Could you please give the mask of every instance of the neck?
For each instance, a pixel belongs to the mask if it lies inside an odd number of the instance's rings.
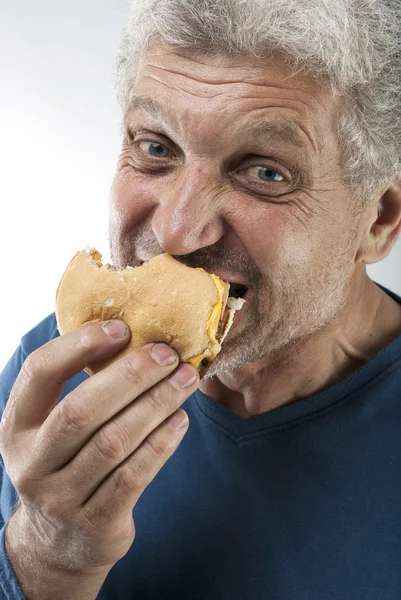
[[[259,362],[249,363],[240,369],[219,375],[215,379],[201,381],[199,388],[203,393],[227,407],[242,418],[248,418],[306,398],[324,389],[345,378],[369,360],[401,333],[401,306],[378,287],[365,275],[359,286],[352,291],[345,307],[339,316],[319,331],[306,338],[297,341],[273,355],[265,357]]]

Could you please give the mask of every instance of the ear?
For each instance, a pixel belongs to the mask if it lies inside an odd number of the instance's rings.
[[[356,258],[356,263],[371,264],[379,262],[387,257],[395,243],[401,231],[401,182],[395,182],[372,204],[371,202],[368,212],[369,216],[366,229],[361,242]]]

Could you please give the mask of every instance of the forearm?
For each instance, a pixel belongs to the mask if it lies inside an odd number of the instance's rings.
[[[99,592],[108,573],[107,569],[91,573],[82,573],[63,571],[55,568],[46,561],[46,557],[41,555],[37,546],[25,527],[21,526],[20,520],[17,513],[10,520],[6,527],[5,538],[7,557],[14,571],[26,600],[70,600],[75,597],[84,600],[96,600]]]

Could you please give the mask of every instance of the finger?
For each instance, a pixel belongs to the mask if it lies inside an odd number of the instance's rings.
[[[96,431],[138,397],[170,374],[178,364],[178,355],[173,351],[174,360],[172,364],[164,366],[157,363],[152,356],[153,344],[148,344],[140,349],[124,356],[80,385],[57,405],[38,432],[30,460],[31,468],[35,470],[35,475],[39,477],[61,469],[79,452]]]
[[[61,395],[64,383],[91,363],[110,357],[125,346],[130,338],[130,329],[126,328],[127,334],[122,338],[109,337],[102,328],[102,323],[96,323],[73,331],[51,341],[29,355],[23,365],[14,385],[2,419],[2,428],[13,435],[19,432],[38,427],[43,423],[56,404]],[[6,422],[8,427],[3,427]]]
[[[74,482],[73,489],[69,489],[68,500],[75,506],[82,504],[91,496],[104,479],[141,445],[145,439],[165,421],[170,415],[174,414],[177,410],[196,389],[199,378],[195,369],[189,365],[181,365],[181,369],[187,370],[191,378],[195,373],[195,383],[183,389],[177,390],[167,378],[146,392],[97,431],[94,435],[76,456],[62,469],[56,475],[55,485],[65,489],[65,482]]]
[[[138,450],[125,460],[99,487],[84,506],[84,510],[91,523],[107,524],[119,514],[122,515],[131,511],[145,489],[176,450],[188,429],[188,415],[180,409],[179,414],[183,413],[185,420],[182,429],[175,429],[171,427],[171,421],[167,421],[162,424],[146,438]]]

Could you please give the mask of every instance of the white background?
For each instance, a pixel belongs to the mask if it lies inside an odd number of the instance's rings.
[[[114,91],[114,63],[119,41],[129,8],[129,0],[71,0],[62,3],[51,0],[20,0],[2,4],[0,19],[0,198],[1,206],[0,237],[1,276],[0,311],[1,318],[0,371],[18,346],[21,336],[54,310],[54,298],[58,283],[68,263],[76,251],[89,244],[103,253],[105,262],[109,260],[107,239],[108,219],[108,197],[120,146],[119,111]],[[390,257],[378,265],[369,268],[369,273],[374,280],[401,294],[401,240],[399,240]]]

